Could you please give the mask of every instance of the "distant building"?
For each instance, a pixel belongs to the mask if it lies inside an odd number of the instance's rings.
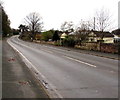
[[[36,33],[35,38],[36,40],[40,40],[41,38],[41,33]]]
[[[88,35],[88,42],[97,42],[102,40],[104,44],[105,43],[114,43],[114,35],[109,32],[93,31],[91,31]]]
[[[115,29],[117,30],[112,31],[112,33],[114,36],[114,42],[117,43],[115,42],[120,42],[120,29]]]
[[[66,35],[68,34],[64,33],[59,37],[62,39],[66,38],[68,36]]]

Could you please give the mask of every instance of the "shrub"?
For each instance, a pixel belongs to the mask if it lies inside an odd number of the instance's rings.
[[[61,46],[61,45],[60,41],[57,41],[53,43],[55,44],[53,45],[57,46]]]
[[[43,32],[41,36],[41,40],[45,41],[49,41],[47,40],[52,39],[53,35],[53,32],[51,31],[45,31],[47,32]]]
[[[62,44],[63,46],[74,47],[75,45],[75,40],[73,38],[69,37],[64,39],[63,38]]]
[[[26,33],[24,33],[20,35],[19,38],[26,41],[31,41],[31,37],[30,34]]]

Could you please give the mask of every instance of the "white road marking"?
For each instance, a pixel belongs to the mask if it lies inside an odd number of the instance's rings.
[[[53,54],[53,52],[51,51],[49,51],[45,49],[41,49],[42,51]]]
[[[77,62],[85,64],[92,67],[97,67],[97,66],[84,62],[74,58],[67,56],[63,56],[69,59],[73,60]],[[52,51],[48,51],[44,49],[41,49],[42,51],[50,53],[54,53]],[[28,48],[29,48],[31,47],[21,44],[24,46]]]
[[[81,61],[77,59],[67,56],[63,56],[66,58],[77,62],[85,64],[89,66],[94,67],[96,68],[97,66],[90,64],[86,62]]]
[[[53,54],[52,53],[54,52],[50,51],[49,51],[45,49],[40,49],[45,52]],[[31,48],[32,47],[22,44],[23,46],[27,48]],[[19,40],[18,37],[17,39]]]

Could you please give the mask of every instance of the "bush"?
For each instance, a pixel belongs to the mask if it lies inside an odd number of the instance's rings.
[[[62,44],[63,46],[74,47],[75,45],[75,40],[73,38],[69,37],[64,39],[63,38]]]
[[[24,33],[20,35],[19,38],[26,41],[31,41],[31,37],[30,34],[26,33]]]
[[[53,45],[57,46],[61,46],[61,45],[60,41],[57,41],[53,43],[55,44]]]
[[[41,35],[41,40],[45,41],[49,41],[47,40],[52,39],[53,35],[53,32],[51,31],[45,31],[47,32],[43,32]]]

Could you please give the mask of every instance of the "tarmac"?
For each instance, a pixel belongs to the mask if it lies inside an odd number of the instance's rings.
[[[10,100],[8,99],[14,100],[12,99],[16,100],[18,99],[22,100],[26,99],[31,100],[40,100],[45,99],[49,100],[49,97],[42,84],[37,80],[33,74],[25,64],[22,60],[17,52],[13,50],[5,40],[3,40],[2,45],[2,99],[5,100]]]
[[[120,53],[116,54],[112,53],[103,52],[91,50],[87,50],[76,48],[71,47],[57,46],[57,48],[58,48],[69,51],[71,50],[77,52],[86,54],[90,54],[90,55],[102,57],[116,60],[120,60]],[[45,44],[43,44],[47,46],[47,45],[52,47],[56,47],[56,46],[49,44]],[[37,43],[42,45],[44,45],[41,43]],[[33,42],[36,43],[38,42]]]
[[[11,47],[10,46],[6,41],[7,40],[3,40],[2,45],[2,78],[2,96],[3,100],[9,100],[6,98],[11,98],[17,100],[15,99],[25,100],[23,99],[27,100],[25,99],[32,100],[41,100],[42,98],[46,100],[50,100],[49,96],[45,90],[43,85],[37,80],[33,74],[25,64],[22,60],[18,53]],[[107,53],[95,51],[83,50],[73,48],[63,47],[56,47],[58,48],[70,51],[71,50],[75,51],[76,52],[88,54],[96,56],[103,57],[111,59],[119,60],[119,58],[118,54]],[[48,45],[54,47],[56,46],[50,45]]]

